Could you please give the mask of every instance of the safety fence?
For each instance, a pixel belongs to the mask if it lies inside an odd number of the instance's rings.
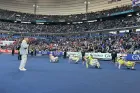
[[[102,60],[111,60],[112,58],[112,57],[111,53],[97,53],[89,52],[84,54],[86,55],[84,56],[88,56],[91,55],[95,58]],[[140,61],[140,54],[131,54],[119,53],[118,52],[117,57],[122,56],[126,58],[126,60],[136,61]],[[48,55],[51,53],[56,56],[63,56],[64,54],[64,52],[60,51],[51,51],[53,52],[47,51],[37,51],[36,54],[37,56]],[[82,57],[82,53],[80,52],[67,52],[67,57],[71,55],[76,55],[80,57],[81,59]],[[3,53],[9,53],[7,54],[12,53],[12,50],[4,49],[0,49],[0,52]],[[15,50],[15,54],[19,53],[18,52],[18,50]]]

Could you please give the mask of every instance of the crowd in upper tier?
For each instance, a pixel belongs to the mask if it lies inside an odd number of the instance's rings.
[[[108,29],[120,28],[124,27],[128,27],[139,26],[140,24],[140,20],[139,15],[135,14],[131,15],[133,16],[124,16],[118,17],[116,16],[115,18],[105,19],[103,18],[94,20],[94,22],[87,22],[87,21],[82,23],[76,24],[58,25],[45,25],[27,24],[16,23],[4,22],[0,21],[0,30],[13,31],[18,32],[22,32],[39,33],[58,33],[75,32],[92,31]],[[121,12],[133,9],[135,10],[136,8],[138,11],[139,7],[133,7],[130,5],[125,6],[113,8],[114,9],[100,11],[96,12],[92,12],[87,14],[78,14],[65,16],[59,15],[38,15],[23,13],[11,11],[5,10],[0,9],[0,19],[15,20],[30,21],[37,20],[41,19],[41,20],[45,19],[46,20],[57,21],[61,20],[71,21],[75,21],[80,20],[80,21],[86,18],[90,19],[90,20],[95,18],[99,18],[103,16],[108,16],[113,13]]]
[[[139,7],[132,7],[132,5],[127,5],[120,7],[116,7],[112,9],[100,11],[95,12],[91,12],[87,14],[81,14],[65,15],[37,15],[24,13],[11,11],[5,10],[0,9],[0,19],[16,20],[27,21],[32,21],[37,20],[41,19],[39,20],[44,20],[44,19],[48,21],[61,21],[59,20],[64,21],[78,21],[85,20],[85,18],[89,20],[91,20],[95,18],[103,17],[104,16],[108,16],[112,14],[113,13],[121,12],[133,9],[139,9]]]
[[[112,29],[117,28],[128,27],[139,26],[140,24],[139,16],[135,15],[132,16],[120,17],[112,19],[104,20],[99,20],[95,22],[89,23],[91,22],[87,22],[79,24],[75,24],[59,25],[44,25],[28,24],[14,23],[4,22],[0,22],[0,30],[12,31],[19,32],[23,32],[40,33],[58,33],[75,32],[92,31],[107,29]]]

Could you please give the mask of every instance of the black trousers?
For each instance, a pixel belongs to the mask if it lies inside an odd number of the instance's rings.
[[[116,57],[112,57],[112,60],[115,64],[116,58]]]
[[[21,56],[22,55],[18,54],[18,60],[21,60]]]
[[[36,57],[36,52],[34,54]]]
[[[33,56],[33,52],[31,52],[31,56]]]
[[[64,52],[63,58],[66,59],[67,55],[67,52]]]
[[[12,52],[13,57],[14,56],[14,52]]]
[[[82,56],[82,60],[84,63],[85,59],[84,57],[86,56]]]

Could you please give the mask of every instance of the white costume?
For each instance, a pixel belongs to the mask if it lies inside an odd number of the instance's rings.
[[[21,44],[20,51],[21,58],[21,62],[19,68],[21,71],[25,71],[26,70],[25,67],[27,60],[28,50],[28,46],[30,45],[28,45],[26,40],[23,40]]]
[[[59,62],[58,57],[55,57],[51,54],[49,55],[50,59],[50,62],[58,62],[58,60]]]
[[[81,59],[76,55],[70,55],[69,58],[69,62],[74,61],[76,63]]]
[[[100,68],[100,64],[98,60],[99,59],[93,59],[90,55],[86,60],[86,67],[89,68],[89,66],[94,67]]]
[[[99,64],[98,59],[93,59],[93,61],[89,64],[92,66],[97,66]]]

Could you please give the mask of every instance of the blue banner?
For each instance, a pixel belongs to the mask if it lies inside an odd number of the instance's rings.
[[[47,21],[46,20],[37,20],[35,21],[41,23],[39,22],[43,23]]]
[[[130,13],[135,11],[133,10],[129,10],[121,12],[113,13],[109,16],[122,15],[120,14],[125,14]]]
[[[126,59],[132,61],[140,61],[140,54],[127,54],[127,55]]]
[[[37,54],[46,55],[48,55],[52,52],[48,51],[37,51]],[[54,51],[51,53],[55,56],[63,56],[63,52]]]

